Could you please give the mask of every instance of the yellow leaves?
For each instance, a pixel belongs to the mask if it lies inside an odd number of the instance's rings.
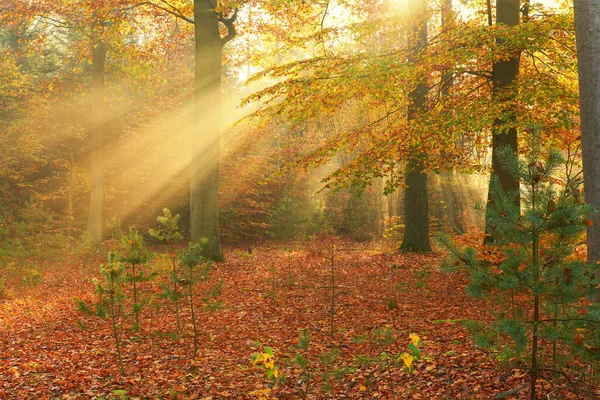
[[[266,388],[262,389],[255,390],[249,393],[249,394],[255,396],[260,400],[269,400],[274,399],[270,396],[271,392],[271,388]]]
[[[268,347],[265,347],[263,352],[257,353],[252,354],[252,362],[253,366],[258,366],[264,369],[268,378],[271,380],[276,380],[280,377],[279,368],[275,366],[275,362],[272,348]]]
[[[416,334],[412,333],[409,336],[410,340],[411,340],[413,345],[418,348],[419,346],[420,341],[420,337]]]
[[[407,353],[403,353],[401,357],[402,360],[408,369],[411,370],[414,359],[415,358],[411,355]]]
[[[361,385],[359,388],[360,391],[366,391],[366,389],[367,389],[365,385]]]
[[[411,374],[412,372],[412,366],[415,360],[420,359],[420,352],[419,348],[422,344],[421,339],[416,333],[411,333],[409,336],[411,343],[407,346],[412,353],[402,353],[398,359],[401,359],[406,367]]]
[[[265,368],[269,369],[273,369],[274,365],[274,358],[270,355],[266,353],[261,353],[262,361]]]

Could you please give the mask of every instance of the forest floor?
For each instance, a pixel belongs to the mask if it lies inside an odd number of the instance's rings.
[[[189,306],[181,304],[182,330],[177,334],[172,303],[155,295],[156,306],[147,305],[142,311],[139,332],[132,331],[133,321],[131,315],[118,318],[126,376],[120,374],[110,320],[79,313],[73,298],[78,297],[92,304],[95,298],[92,280],[104,258],[89,259],[75,258],[68,262],[43,265],[40,283],[32,287],[15,288],[9,298],[0,302],[0,399],[97,399],[162,398],[193,399],[259,398],[262,389],[265,399],[331,398],[375,399],[487,399],[527,383],[526,371],[497,363],[494,353],[477,349],[459,319],[491,319],[492,304],[465,296],[466,275],[460,273],[448,274],[440,271],[439,255],[405,255],[383,250],[374,244],[343,243],[337,247],[334,260],[336,293],[333,338],[331,334],[331,260],[324,258],[325,243],[311,242],[307,244],[295,243],[291,252],[287,252],[285,244],[275,244],[226,249],[226,262],[216,264],[207,282],[198,284],[197,292],[208,291],[222,278],[224,283],[217,307],[202,307],[198,298],[197,318],[200,332],[197,358],[191,359],[193,340]],[[421,358],[410,375],[404,368],[376,361],[380,353],[399,354],[407,350],[410,332],[418,334],[423,344]],[[276,385],[268,380],[264,371],[252,366],[251,355],[265,346],[271,346],[283,379]],[[386,326],[394,330],[394,341],[386,347],[372,341],[372,330]],[[551,393],[553,398],[567,398],[566,389],[541,379],[541,393]],[[299,352],[309,360],[310,378],[291,361]],[[311,340],[306,352],[297,347],[300,329],[310,329]],[[158,281],[142,284],[144,294],[158,294]],[[420,290],[416,271],[427,266],[430,272]],[[504,399],[525,398],[528,389],[523,389]],[[147,269],[168,269],[168,265],[153,261]],[[132,309],[129,301],[124,309]]]

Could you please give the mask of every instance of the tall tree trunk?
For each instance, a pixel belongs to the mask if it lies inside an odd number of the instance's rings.
[[[107,125],[106,120],[104,100],[104,86],[106,51],[106,47],[99,35],[98,29],[102,24],[98,21],[92,29],[92,92],[91,97],[92,119],[90,132],[92,149],[91,164],[90,197],[87,233],[92,243],[100,243],[103,238],[104,180],[104,142],[105,130]],[[92,5],[97,6],[99,0],[93,0]]]
[[[194,0],[195,42],[196,47],[195,58],[194,123],[198,134],[192,138],[191,187],[190,194],[190,230],[192,242],[196,242],[202,238],[208,238],[210,255],[213,259],[220,260],[222,256],[219,228],[218,187],[220,139],[221,95],[221,74],[222,42],[219,31],[219,21],[213,5],[207,0]]]
[[[427,177],[422,161],[425,155],[418,153],[423,151],[415,148],[407,163],[404,196],[404,208],[405,230],[401,250],[407,252],[431,252],[429,233],[429,219]],[[414,18],[416,22],[413,29],[414,35],[417,42],[417,51],[423,51],[427,45],[427,11],[425,2],[416,2],[414,9]],[[408,112],[409,121],[418,118],[419,114],[425,111],[428,90],[426,77],[423,77],[414,90],[409,94],[410,104]]]
[[[74,174],[75,160],[74,153],[73,149],[70,149],[69,179],[68,191],[67,196],[67,222],[66,231],[68,236],[73,237],[74,235],[73,229],[74,215],[73,203],[74,195],[74,184],[75,186],[74,178],[75,180]]]
[[[455,18],[454,12],[452,6],[452,0],[441,0],[441,17],[442,31],[444,32],[450,30],[454,24]],[[442,85],[441,90],[442,96],[446,97],[450,95],[450,90],[454,82],[453,77],[453,73],[452,69],[444,69],[442,72],[441,81]]]
[[[446,213],[450,227],[456,232],[461,233],[466,232],[460,215],[461,211],[460,198],[457,193],[456,188],[457,183],[455,179],[452,171],[440,173],[440,186],[442,193],[442,197],[447,205]],[[454,26],[455,16],[452,4],[452,0],[441,0],[441,15],[442,31],[449,31]],[[451,96],[451,89],[454,82],[452,69],[448,68],[442,71],[441,83],[442,85],[441,92],[443,97],[447,97]],[[446,110],[450,114],[453,110]]]
[[[517,131],[515,127],[508,126],[515,120],[515,115],[501,115],[495,119],[492,129],[492,176],[498,176],[501,188],[506,192],[519,191],[519,179],[513,176],[502,167],[498,159],[498,153],[501,148],[509,146],[515,154],[518,154],[518,144]],[[520,53],[516,51],[509,60],[499,60],[494,63],[492,71],[493,95],[498,101],[511,101],[515,95],[507,88],[515,82],[519,73]],[[520,21],[520,0],[496,0],[496,25],[502,24],[509,26],[517,26]],[[490,180],[487,208],[494,206],[494,199],[491,195],[492,187]],[[490,233],[489,222],[486,214],[486,233]],[[516,196],[515,201],[516,205],[520,206],[520,197]],[[486,242],[494,241],[491,236],[486,236]],[[497,41],[502,42],[501,37]]]
[[[600,211],[600,0],[575,0],[574,4],[579,75],[582,146],[583,166],[586,202],[595,206]],[[594,264],[600,261],[600,214],[595,214],[592,219],[595,225],[588,227],[587,232],[588,262]]]

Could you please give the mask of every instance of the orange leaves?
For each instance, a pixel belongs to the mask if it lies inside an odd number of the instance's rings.
[[[479,248],[478,257],[478,261],[486,262],[494,265],[498,265],[507,259],[507,257],[503,250],[499,248],[490,246],[486,246],[480,243],[477,247]]]
[[[499,275],[503,273],[504,271],[499,269],[496,265],[493,265],[490,270],[492,274],[497,275]]]

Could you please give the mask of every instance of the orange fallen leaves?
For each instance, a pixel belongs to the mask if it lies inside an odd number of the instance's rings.
[[[174,334],[175,322],[165,301],[157,298],[158,309],[149,307],[142,314],[145,330],[136,335],[125,332],[123,352],[131,367],[130,375],[120,379],[112,352],[109,323],[77,314],[71,301],[73,294],[86,299],[93,297],[90,279],[77,262],[60,265],[55,277],[45,274],[40,285],[29,293],[25,303],[18,297],[0,304],[0,343],[5,359],[0,360],[0,399],[32,398],[28,388],[36,388],[36,398],[83,397],[111,397],[117,388],[142,398],[249,398],[251,391],[263,390],[264,374],[248,365],[248,354],[263,348],[254,343],[254,339],[277,346],[277,362],[293,354],[292,347],[298,344],[298,329],[311,329],[311,356],[315,360],[335,346],[340,350],[340,366],[351,366],[357,370],[340,381],[325,382],[316,376],[310,384],[330,383],[337,393],[345,393],[351,400],[372,397],[389,398],[391,391],[387,375],[376,365],[356,366],[356,355],[377,356],[381,350],[359,339],[376,326],[388,325],[419,334],[410,337],[410,343],[416,344],[425,331],[426,362],[412,362],[413,377],[392,368],[392,374],[400,388],[409,385],[424,399],[446,396],[452,398],[461,396],[465,387],[481,387],[473,398],[489,398],[524,381],[525,376],[500,380],[505,372],[494,363],[494,356],[476,349],[458,320],[485,317],[495,305],[465,296],[466,277],[459,273],[447,275],[433,267],[422,296],[418,292],[397,296],[398,310],[388,310],[385,300],[398,295],[397,282],[414,283],[413,269],[426,265],[437,266],[437,255],[404,255],[378,252],[366,247],[364,252],[358,245],[348,244],[340,247],[357,251],[337,251],[339,267],[336,271],[339,307],[346,312],[336,314],[337,331],[335,342],[330,339],[327,318],[328,291],[323,289],[329,275],[319,258],[299,249],[292,255],[291,268],[296,284],[287,285],[287,254],[275,246],[253,246],[253,259],[243,258],[244,251],[227,250],[227,262],[217,265],[214,280],[223,279],[223,308],[215,312],[200,307],[198,320],[203,322],[203,334],[197,360],[189,361],[189,327],[184,327],[180,336]],[[281,373],[289,376],[288,383],[273,388],[264,398],[292,399],[301,397],[296,384],[304,372],[281,361]],[[282,274],[275,276],[277,296],[269,296],[272,286],[261,265],[275,265]],[[407,337],[397,338],[398,346],[405,346]],[[144,283],[149,291],[160,282]],[[128,323],[121,315],[118,324]],[[392,264],[404,266],[392,270]]]

